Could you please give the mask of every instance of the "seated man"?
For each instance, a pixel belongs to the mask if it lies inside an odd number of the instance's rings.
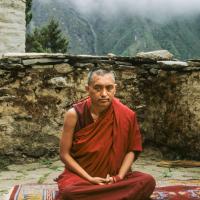
[[[60,156],[65,165],[65,170],[57,179],[59,189],[59,193],[57,199],[62,200],[120,200],[124,199],[137,200],[147,200],[152,193],[155,187],[155,181],[152,176],[139,172],[131,172],[131,166],[136,157],[142,149],[141,142],[141,137],[135,113],[114,97],[116,90],[115,77],[113,72],[103,69],[97,69],[90,72],[88,76],[88,85],[85,87],[90,97],[79,102],[66,112],[64,122],[63,130],[60,145]]]

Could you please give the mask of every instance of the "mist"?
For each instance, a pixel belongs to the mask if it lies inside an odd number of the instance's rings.
[[[200,14],[200,0],[68,0],[72,4],[80,11],[87,14],[102,14],[105,16],[112,16],[117,14],[124,15],[142,16],[148,18],[155,20],[164,20],[172,18],[181,16],[188,17],[188,16]],[[59,0],[61,1],[66,2],[66,0]]]

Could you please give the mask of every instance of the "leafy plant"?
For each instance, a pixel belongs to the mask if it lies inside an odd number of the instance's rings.
[[[41,176],[37,182],[39,184],[43,184],[46,179],[50,173],[49,171],[48,173],[46,173],[42,176]]]
[[[48,159],[41,159],[40,162],[41,165],[45,165],[49,166],[54,162],[52,160]]]
[[[172,173],[170,172],[172,172],[170,168],[167,169],[169,170],[164,171],[162,175],[165,179],[166,178],[172,177]]]
[[[28,26],[32,18],[32,13],[31,9],[32,5],[32,0],[26,0],[26,11],[25,9],[26,17],[26,28]]]
[[[68,39],[64,36],[63,35],[61,30],[59,27],[59,22],[52,18],[47,25],[40,28],[35,28],[33,32],[34,33],[29,33],[27,34],[26,47],[26,51],[29,52],[38,52],[57,53],[66,53],[67,51],[68,43]]]

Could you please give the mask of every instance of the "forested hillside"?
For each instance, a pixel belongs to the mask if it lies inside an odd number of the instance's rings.
[[[64,3],[58,0],[33,0],[32,13],[33,11],[33,18],[31,24],[31,30],[36,26],[40,26],[46,23],[52,17],[58,20],[63,31],[69,37],[69,52],[77,54],[96,54],[103,55],[109,53],[113,53],[119,55],[134,55],[138,52],[143,51],[148,51],[160,49],[166,49],[175,55],[176,58],[184,59],[193,58],[200,58],[200,16],[181,17],[161,22],[145,18],[146,17],[133,16],[127,15],[123,13],[119,13],[118,16],[109,17],[98,14],[84,14],[80,12],[69,2]]]

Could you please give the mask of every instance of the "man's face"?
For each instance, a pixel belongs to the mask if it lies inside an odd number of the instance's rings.
[[[102,76],[95,74],[93,74],[91,82],[87,87],[86,85],[86,90],[88,91],[90,98],[91,96],[92,104],[95,106],[107,108],[111,103],[116,91],[116,85],[114,80],[112,74],[106,74]]]

